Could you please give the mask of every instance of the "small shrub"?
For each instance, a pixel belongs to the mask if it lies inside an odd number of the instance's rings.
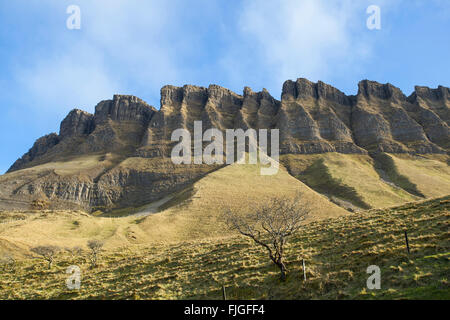
[[[60,250],[60,248],[56,246],[39,246],[31,248],[31,251],[39,255],[42,259],[47,261],[48,263],[48,268],[51,269],[54,259],[56,255]]]
[[[83,252],[83,249],[81,247],[77,246],[73,247],[66,247],[65,250],[69,253],[71,254],[72,258],[74,258],[78,256],[81,256]]]
[[[97,263],[99,254],[102,250],[104,244],[102,241],[98,240],[89,240],[88,243],[88,247],[91,251],[91,257],[90,255],[91,261],[92,268],[93,267],[97,266]]]
[[[31,209],[34,210],[48,210],[50,206],[50,202],[46,199],[36,199],[31,202]]]
[[[7,254],[0,258],[0,265],[2,270],[5,271],[13,271],[15,270],[16,260],[11,256]]]

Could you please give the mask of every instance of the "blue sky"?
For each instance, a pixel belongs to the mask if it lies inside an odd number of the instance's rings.
[[[271,1],[253,0],[234,1],[196,0],[183,1],[99,0],[0,0],[0,145],[0,173],[6,171],[13,162],[30,148],[37,138],[51,132],[58,132],[60,122],[71,109],[78,108],[92,112],[99,101],[110,98],[116,93],[137,95],[159,109],[159,89],[166,84],[180,85],[191,84],[205,86],[214,83],[241,93],[245,85],[257,90],[267,88],[276,99],[280,97],[282,82],[300,77],[327,82],[348,94],[356,94],[358,80],[369,79],[398,86],[408,95],[414,90],[414,84],[435,87],[439,85],[450,86],[450,36],[450,0],[360,0],[275,0]],[[368,15],[365,11],[369,5],[378,5],[381,9],[381,30],[370,30],[365,26]],[[78,5],[81,10],[81,30],[69,30],[66,26],[67,15],[66,10],[69,5]]]

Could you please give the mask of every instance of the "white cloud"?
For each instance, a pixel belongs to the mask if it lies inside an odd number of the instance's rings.
[[[21,99],[33,100],[34,104],[29,107],[36,107],[47,113],[53,110],[60,109],[57,113],[61,116],[69,110],[76,107],[77,108],[93,111],[93,106],[101,100],[110,98],[112,92],[116,92],[120,87],[113,75],[111,75],[103,64],[102,56],[96,51],[82,44],[72,47],[74,53],[68,53],[61,56],[56,55],[36,61],[33,66],[29,69],[22,68],[17,71],[16,78],[22,90],[26,95]]]
[[[123,0],[100,1],[80,0],[76,2],[81,7],[81,30],[67,30],[64,23],[55,32],[53,49],[44,55],[33,56],[31,65],[20,66],[15,74],[24,90],[24,95],[41,104],[33,107],[52,109],[63,108],[61,115],[76,106],[93,111],[93,106],[102,99],[110,98],[114,93],[137,94],[158,108],[159,88],[166,84],[183,84],[191,81],[210,81],[224,85],[238,91],[245,85],[257,84],[266,87],[275,94],[280,91],[283,80],[306,77],[312,80],[326,80],[330,74],[344,74],[360,68],[361,62],[371,54],[371,41],[364,38],[366,15],[364,2],[326,0],[280,0],[266,1],[250,0],[238,3],[241,10],[222,11],[220,6],[210,1],[155,1]],[[66,17],[65,8],[71,1],[56,2],[49,0],[41,4]],[[208,34],[209,29],[214,29],[214,33]],[[240,16],[234,16],[234,12],[240,12]]]
[[[224,64],[238,63],[242,66],[249,65],[253,63],[263,65],[265,75],[270,74],[271,82],[266,84],[270,89],[279,91],[284,80],[304,77],[314,80],[325,79],[334,72],[343,71],[357,67],[358,63],[370,56],[371,50],[371,42],[363,39],[365,29],[366,20],[364,3],[351,1],[295,0],[259,1],[255,0],[245,1],[239,23],[242,40],[223,60]],[[243,55],[238,48],[242,44],[253,47],[250,55]],[[231,77],[238,78],[243,76],[242,70],[232,71]],[[260,77],[267,77],[261,74]]]
[[[170,5],[165,2],[146,2],[134,0],[118,0],[114,1],[78,1],[81,11],[81,30],[68,30],[63,23],[60,30],[53,27],[47,31],[54,32],[54,41],[44,54],[31,54],[29,64],[19,64],[14,75],[24,94],[24,99],[36,101],[30,107],[45,110],[60,110],[60,116],[75,107],[91,111],[97,102],[103,99],[110,99],[114,93],[131,93],[147,90],[149,96],[156,99],[148,102],[156,104],[159,100],[157,96],[160,87],[178,77],[177,69],[174,59],[177,50],[184,45],[183,40],[176,43],[170,42],[176,29],[176,19],[177,11],[174,2]],[[66,17],[64,4],[49,1],[41,5],[49,10],[42,9],[41,14],[49,12],[53,15],[60,12],[62,19]]]
[[[117,0],[105,2],[91,1],[83,3],[83,11],[85,15],[88,39],[91,44],[95,44],[103,53],[117,62],[123,68],[139,83],[144,83],[148,86],[157,85],[163,81],[177,78],[177,69],[173,59],[182,42],[180,37],[178,42],[171,42],[173,34],[178,27],[177,14],[178,16],[177,2],[128,0]]]

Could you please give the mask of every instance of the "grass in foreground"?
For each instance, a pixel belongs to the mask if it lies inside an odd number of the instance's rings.
[[[168,245],[140,245],[121,247],[103,252],[98,268],[90,268],[86,251],[83,256],[73,257],[66,253],[57,257],[54,267],[50,271],[44,261],[33,259],[20,260],[13,265],[4,265],[0,278],[0,299],[221,299],[221,285],[226,285],[228,298],[236,299],[450,299],[449,274],[450,247],[449,226],[450,196],[441,199],[409,204],[399,207],[381,210],[374,210],[310,223],[288,243],[286,256],[289,272],[287,282],[279,282],[279,271],[270,263],[265,251],[239,236],[209,240],[201,240]],[[82,269],[81,290],[70,290],[66,288],[66,267],[76,264]],[[375,264],[381,268],[381,290],[366,290],[367,266]],[[408,229],[411,253],[406,252],[403,229]],[[306,261],[307,282],[303,281],[302,258]]]

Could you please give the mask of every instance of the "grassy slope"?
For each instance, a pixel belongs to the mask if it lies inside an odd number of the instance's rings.
[[[281,158],[283,163],[288,167],[291,174],[311,187],[319,192],[337,197],[351,202],[355,205],[363,208],[370,207],[376,208],[393,206],[420,199],[402,189],[382,180],[376,170],[373,159],[365,155],[350,155],[334,153],[328,153],[317,155],[286,155]]]
[[[426,197],[437,197],[449,194],[450,192],[450,168],[447,162],[448,158],[431,155],[427,155],[419,157],[410,155],[389,155],[393,160],[398,171],[402,175],[407,177],[416,187],[418,191]]]
[[[72,176],[70,175],[84,176],[92,178],[100,174],[108,168],[114,166],[124,159],[116,154],[107,153],[106,155],[96,154],[81,156],[75,156],[58,161],[55,161],[38,165],[25,169],[0,176],[0,182],[3,182],[9,179],[20,179],[25,173],[39,175],[39,173],[44,173],[48,171],[53,171],[57,174],[63,176]]]
[[[66,182],[75,181],[80,183],[83,182],[89,183],[111,168],[115,166],[123,160],[123,157],[115,154],[108,153],[103,155],[98,154],[94,154],[83,156],[70,157],[56,161],[39,165],[10,173],[4,175],[0,175],[0,209],[23,208],[29,208],[31,200],[46,198],[42,192],[37,194],[29,195],[26,189],[26,186],[38,180],[44,184],[49,179],[57,184],[61,179],[66,179]],[[65,209],[74,208],[79,208],[79,205],[66,202],[62,205]],[[53,201],[53,207],[62,207],[58,205],[59,201]]]
[[[288,174],[285,169],[281,167],[277,174],[272,176],[260,176],[260,165],[232,165],[213,172],[197,182],[179,198],[179,203],[172,203],[172,207],[160,213],[148,217],[140,226],[147,234],[151,234],[160,241],[187,240],[215,236],[221,236],[227,233],[217,220],[220,214],[229,208],[238,211],[245,211],[267,199],[278,195],[293,196],[298,192],[303,194],[304,205],[310,208],[312,212],[311,219],[317,219],[349,214],[345,210],[331,203],[325,198]]]
[[[448,281],[450,252],[449,222],[450,196],[441,199],[409,204],[392,209],[376,210],[313,222],[307,225],[290,240],[286,254],[290,273],[286,283],[279,283],[277,270],[269,263],[266,252],[240,236],[183,242],[167,245],[140,245],[121,247],[104,252],[99,266],[93,269],[89,268],[86,255],[74,258],[61,253],[53,270],[47,270],[44,262],[30,259],[20,260],[14,268],[5,267],[0,277],[0,299],[31,298],[45,299],[52,298],[137,299],[185,299],[200,298],[221,299],[221,284],[226,285],[229,298],[238,299],[365,299],[392,298],[427,299],[431,298],[450,299],[450,290]],[[82,268],[82,285],[80,291],[71,291],[65,288],[65,269],[74,263]],[[381,290],[371,291],[364,289],[367,277],[366,268],[374,263],[381,268]],[[403,231],[407,227],[412,253],[408,255],[405,248]],[[306,283],[302,280],[301,261],[304,257],[306,261],[308,279]]]
[[[12,242],[30,246],[51,244],[63,247],[67,246],[82,245],[89,239],[95,238],[104,240],[108,248],[113,248],[124,245],[174,242],[212,237],[219,237],[229,233],[219,221],[220,214],[229,208],[236,210],[246,210],[253,205],[261,202],[272,196],[281,194],[294,196],[298,191],[304,195],[304,205],[309,207],[312,211],[311,220],[349,214],[348,212],[330,202],[324,197],[318,194],[291,176],[282,167],[274,176],[260,176],[259,165],[232,165],[216,171],[199,180],[186,190],[181,192],[175,197],[171,207],[159,213],[144,218],[131,216],[118,218],[95,217],[79,212],[52,211],[27,215],[21,214],[19,219],[13,220],[7,212],[0,216],[6,223],[0,224],[0,238]]]

